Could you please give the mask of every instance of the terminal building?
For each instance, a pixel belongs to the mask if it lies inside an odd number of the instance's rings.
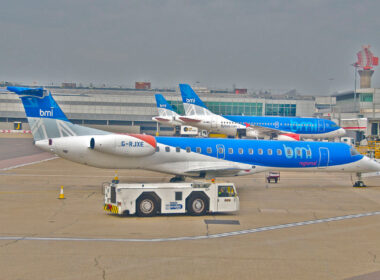
[[[117,132],[123,132],[155,134],[158,128],[158,124],[152,121],[152,117],[157,116],[157,111],[154,94],[159,91],[180,115],[184,113],[181,96],[179,90],[156,90],[148,89],[144,90],[124,89],[56,88],[47,89],[51,91],[55,99],[70,120],[75,123]],[[251,94],[237,94],[233,91],[211,91],[207,92],[198,91],[199,96],[210,110],[217,114],[229,115],[278,116],[288,116],[311,117],[315,114],[315,98],[308,96],[301,96],[294,94],[287,95]],[[13,122],[22,122],[23,129],[29,129],[22,104],[17,96],[11,93],[0,94],[0,129],[11,129]],[[174,128],[160,125],[159,129],[161,135],[174,135]]]

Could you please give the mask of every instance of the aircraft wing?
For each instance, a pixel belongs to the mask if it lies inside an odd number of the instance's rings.
[[[272,136],[273,134],[277,135],[281,133],[281,131],[277,129],[275,129],[259,126],[253,126],[246,124],[245,123],[246,127],[248,133],[250,131],[255,132],[253,131],[257,132],[257,134],[261,136],[263,135],[267,135]]]
[[[193,162],[185,161],[179,161],[174,164],[172,163],[164,163],[160,165],[160,169],[164,172],[174,174],[183,174],[183,175],[196,177],[204,175],[208,178],[214,177],[225,176],[232,176],[244,173],[252,172],[252,165],[234,162],[230,162],[224,161],[225,162],[213,161],[207,162],[197,161]],[[168,169],[171,172],[167,172]]]
[[[252,165],[241,164],[230,162],[232,163],[218,162],[212,162],[206,163],[202,162],[196,163],[198,162],[191,162],[188,167],[185,171],[186,174],[197,176],[201,173],[205,173],[206,175],[213,176],[233,176],[239,173],[244,172],[251,172]]]

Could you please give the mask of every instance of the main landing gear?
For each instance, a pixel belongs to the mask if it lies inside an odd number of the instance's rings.
[[[357,175],[357,180],[354,184],[353,187],[367,187],[362,180],[362,174],[360,173],[355,174]]]
[[[183,176],[176,176],[170,179],[171,184],[172,183],[177,182],[181,182],[185,181],[185,177]]]

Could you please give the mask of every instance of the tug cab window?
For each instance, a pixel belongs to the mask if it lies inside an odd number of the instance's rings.
[[[218,197],[235,197],[236,195],[233,187],[231,186],[225,185],[227,186],[218,186]]]

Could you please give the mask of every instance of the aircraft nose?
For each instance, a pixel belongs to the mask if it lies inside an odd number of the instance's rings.
[[[380,163],[376,161],[373,159],[369,158],[365,156],[363,159],[363,168],[365,171],[363,172],[376,172],[380,171]]]
[[[346,133],[345,129],[341,128],[340,128],[337,130],[338,136],[344,136]]]

